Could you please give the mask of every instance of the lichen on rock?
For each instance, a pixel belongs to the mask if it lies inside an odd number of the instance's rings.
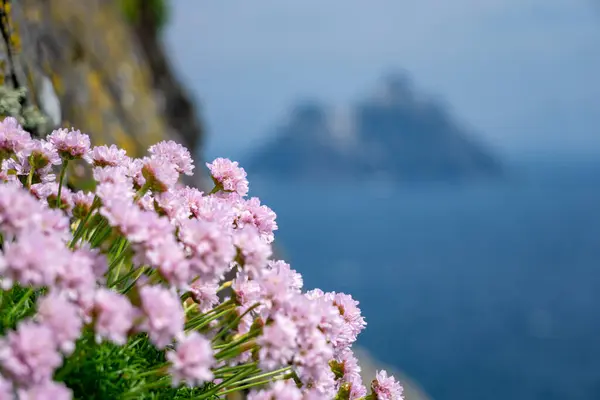
[[[15,107],[14,97],[19,95],[25,126],[30,121],[37,121],[41,110],[51,126],[76,126],[90,136],[94,144],[116,143],[134,157],[142,156],[150,145],[161,140],[173,139],[193,150],[197,149],[202,131],[191,100],[172,72],[158,34],[160,19],[148,19],[147,15],[157,17],[150,8],[156,1],[128,1],[128,10],[139,6],[139,17],[131,21],[124,13],[123,0],[22,0],[16,1],[0,0],[0,79],[8,89],[18,90],[13,94],[8,93],[6,108]],[[201,184],[198,180],[187,183]]]
[[[0,118],[11,117],[15,118],[26,130],[38,136],[42,136],[50,131],[52,124],[48,117],[41,112],[37,107],[30,105],[24,106],[23,101],[26,97],[27,90],[24,88],[13,89],[2,84],[0,87]]]

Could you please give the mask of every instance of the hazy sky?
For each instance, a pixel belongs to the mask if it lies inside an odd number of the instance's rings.
[[[209,132],[208,154],[237,157],[264,139],[299,97],[314,97],[336,104],[348,104],[371,92],[385,71],[401,68],[409,72],[418,88],[442,98],[461,121],[480,132],[486,140],[504,151],[545,153],[600,154],[600,14],[591,0],[239,0],[172,0],[174,10],[166,38],[176,66],[201,104],[203,117]]]

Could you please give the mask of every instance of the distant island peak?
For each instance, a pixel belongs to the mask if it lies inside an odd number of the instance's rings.
[[[308,179],[363,180],[383,177],[395,181],[461,180],[476,178],[494,178],[502,175],[502,165],[494,153],[482,144],[477,142],[471,132],[458,123],[446,107],[415,89],[411,80],[405,72],[386,76],[373,95],[349,107],[329,106],[315,100],[304,100],[295,104],[284,124],[277,128],[271,141],[254,151],[245,163],[248,174],[262,177],[304,180]]]

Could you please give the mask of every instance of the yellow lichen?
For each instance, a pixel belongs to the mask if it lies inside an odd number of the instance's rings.
[[[12,7],[10,2],[5,1],[0,4],[0,10],[2,13],[2,21],[5,30],[8,35],[9,40],[8,44],[13,52],[14,53],[19,52],[21,48],[21,40],[18,34],[15,26],[11,17],[11,13]]]
[[[53,71],[52,71],[50,67],[46,68],[46,73],[49,77],[52,84],[57,94],[60,95],[64,94],[64,86],[61,78],[58,74]]]

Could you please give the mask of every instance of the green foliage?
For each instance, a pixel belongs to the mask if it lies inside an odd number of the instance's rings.
[[[37,297],[39,297],[40,293],[36,293],[32,290],[15,285],[10,291],[4,291],[0,290],[0,336],[3,336],[7,330],[14,329],[18,321],[31,316],[34,314],[35,310],[34,304]]]
[[[121,7],[126,19],[132,24],[137,23],[140,17],[140,11],[143,3],[147,8],[148,6],[153,15],[153,19],[156,23],[156,29],[160,31],[165,26],[168,21],[169,15],[169,9],[168,0],[120,0]]]
[[[125,346],[118,346],[111,343],[95,343],[93,332],[87,329],[79,340],[73,354],[64,360],[63,367],[56,371],[55,380],[62,381],[73,391],[74,399],[106,400],[123,399],[192,399],[211,389],[213,383],[199,388],[180,387],[175,389],[171,385],[171,378],[163,374],[149,372],[166,363],[165,352],[157,350],[149,341],[146,334],[140,334],[131,338]],[[0,291],[0,337],[8,330],[14,329],[17,322],[33,316],[35,311],[35,300],[43,293],[36,291],[16,286],[9,291]]]
[[[164,351],[160,351],[150,344],[145,333],[132,338],[126,346],[119,346],[109,343],[95,344],[92,333],[88,333],[77,343],[77,348],[73,355],[64,362],[66,366],[57,371],[56,377],[72,389],[75,398],[105,400],[121,398],[142,399],[181,399],[199,395],[205,392],[205,388],[172,388],[170,377],[163,377],[153,374],[143,377],[139,376],[166,362]]]

